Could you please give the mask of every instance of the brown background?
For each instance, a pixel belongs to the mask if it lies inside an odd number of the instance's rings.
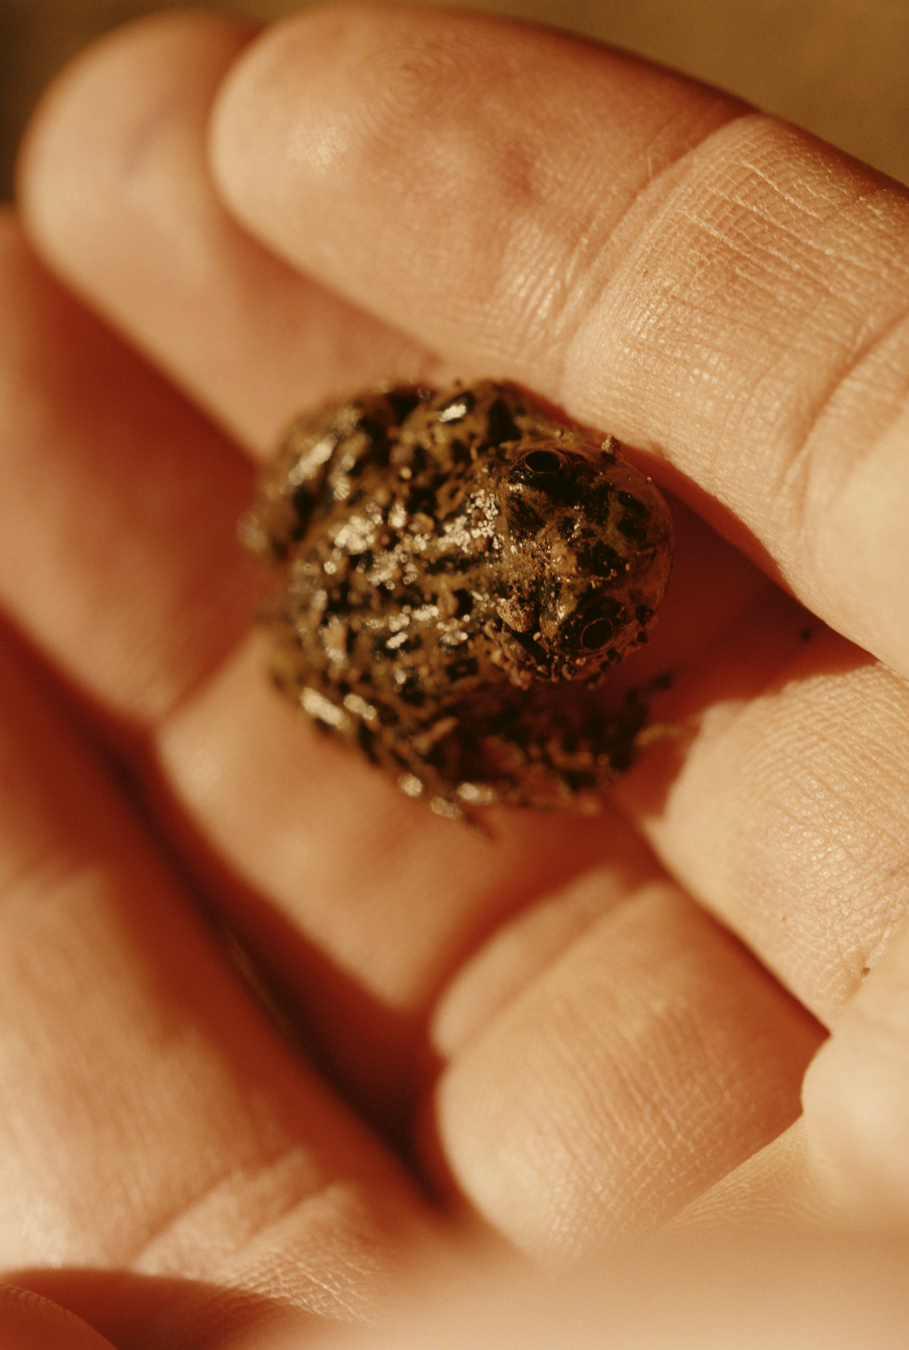
[[[509,0],[485,0],[470,7],[544,21],[629,48],[728,89],[810,129],[901,179],[909,182],[909,0]],[[126,19],[175,4],[143,3],[139,0],[0,0],[0,196],[9,197],[15,146],[31,106],[54,71],[92,37]],[[291,0],[237,0],[220,6],[266,21],[300,7]]]

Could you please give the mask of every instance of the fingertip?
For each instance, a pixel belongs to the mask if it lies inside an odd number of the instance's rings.
[[[111,1343],[68,1310],[30,1291],[10,1285],[2,1285],[0,1289],[0,1340],[5,1350],[113,1350]]]
[[[252,35],[249,24],[217,14],[167,12],[124,27],[87,50],[52,86],[27,136],[20,165],[20,193],[25,227],[36,249],[64,281],[245,446],[264,454],[299,409],[388,375],[424,378],[431,356],[288,266],[241,228],[217,194],[207,164],[207,132],[212,103],[221,82]]]
[[[140,181],[144,162],[154,145],[159,122],[173,115],[173,105],[185,86],[186,66],[203,67],[216,79],[256,31],[244,20],[190,9],[147,15],[113,30],[85,49],[49,86],[31,119],[20,148],[16,171],[17,198],[30,235],[48,259],[68,274],[79,274],[78,256],[74,248],[73,229],[86,248],[98,248],[105,232],[97,227],[111,207],[111,183]]]
[[[438,79],[425,81],[426,64],[452,64],[452,29],[469,18],[396,5],[312,5],[263,31],[226,78],[214,106],[210,130],[210,163],[222,196],[246,227],[291,261],[306,268],[317,260],[316,272],[334,283],[364,261],[381,266],[378,236],[395,233],[405,204],[395,180],[402,153],[432,139],[431,155],[442,164],[446,151],[436,136],[440,107],[451,97],[451,89],[472,87],[476,71],[437,71]],[[419,108],[429,83],[435,105]],[[426,170],[413,170],[417,197]]]
[[[227,197],[242,206],[244,177],[258,170],[264,186],[283,192],[282,184],[270,183],[261,156],[271,154],[285,157],[316,170],[327,165],[341,147],[341,139],[333,146],[330,138],[309,132],[296,115],[300,101],[333,121],[342,113],[330,96],[342,73],[337,67],[350,69],[355,62],[358,5],[314,6],[276,22],[260,33],[225,79],[213,109],[210,133],[211,162]]]

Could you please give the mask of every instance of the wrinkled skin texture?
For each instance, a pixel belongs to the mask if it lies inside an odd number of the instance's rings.
[[[632,689],[617,708],[588,693],[628,652],[642,645],[670,578],[673,522],[656,486],[617,455],[617,443],[559,421],[514,386],[487,382],[435,393],[407,385],[367,395],[297,422],[260,484],[256,501],[240,530],[252,552],[281,567],[281,581],[262,613],[273,632],[272,670],[277,683],[321,726],[386,770],[410,796],[425,796],[440,815],[496,803],[541,807],[590,805],[631,762],[647,710],[644,695]]]

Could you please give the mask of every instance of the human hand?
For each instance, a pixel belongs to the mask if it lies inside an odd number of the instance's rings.
[[[4,428],[0,599],[38,654],[4,656],[4,1032],[7,1270],[87,1316],[121,1344],[221,1344],[295,1307],[333,1319],[371,1305],[407,1256],[474,1219],[534,1254],[583,1256],[602,1243],[658,1226],[700,1200],[702,1214],[817,1211],[849,1188],[829,1180],[843,1102],[761,1153],[796,1116],[803,1068],[905,916],[907,651],[901,604],[906,256],[906,193],[801,134],[659,70],[552,34],[430,10],[313,11],[276,28],[241,56],[250,34],[226,18],[170,15],[128,29],[89,52],[53,90],[29,137],[21,173],[23,228],[58,280],[41,273],[12,220],[4,231]],[[657,714],[690,733],[649,750],[596,821],[495,812],[488,836],[436,819],[319,739],[269,691],[248,623],[258,579],[233,542],[252,471],[225,435],[262,456],[298,409],[385,376],[433,380],[488,374],[516,379],[638,448],[652,473],[679,495],[680,555],[670,600],[639,672],[676,672]],[[317,1066],[286,1050],[237,982],[195,911],[200,899],[208,915],[240,936]],[[443,1197],[433,1208],[416,1177]]]

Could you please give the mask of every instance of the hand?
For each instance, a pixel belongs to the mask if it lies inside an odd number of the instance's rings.
[[[899,580],[905,571],[906,192],[793,130],[660,70],[551,33],[447,13],[372,7],[305,12],[258,39],[227,18],[169,14],[131,27],[89,51],[53,89],[28,136],[21,168],[21,220],[5,224],[0,593],[11,627],[2,662],[2,1053],[5,1265],[12,1279],[79,1311],[120,1345],[231,1345],[298,1310],[337,1319],[371,1308],[408,1259],[473,1224],[540,1257],[574,1256],[686,1216],[702,1224],[774,1210],[785,1221],[887,1197],[888,1220],[908,1217],[900,1062],[889,1064],[886,1148],[874,1148],[847,1095],[857,1051],[838,1031],[814,1067],[807,1123],[794,1129],[801,1077],[827,1026],[859,1027],[858,1062],[873,1065],[874,997],[898,1009],[904,972],[897,945],[852,999],[904,918],[909,644]],[[297,410],[385,377],[434,381],[488,374],[515,379],[639,449],[642,464],[678,496],[679,556],[671,596],[640,672],[675,672],[657,715],[685,733],[653,746],[596,820],[495,812],[487,835],[438,819],[320,739],[269,689],[248,620],[260,580],[234,543],[253,468]],[[239,951],[303,1050],[287,1047],[227,962]]]

